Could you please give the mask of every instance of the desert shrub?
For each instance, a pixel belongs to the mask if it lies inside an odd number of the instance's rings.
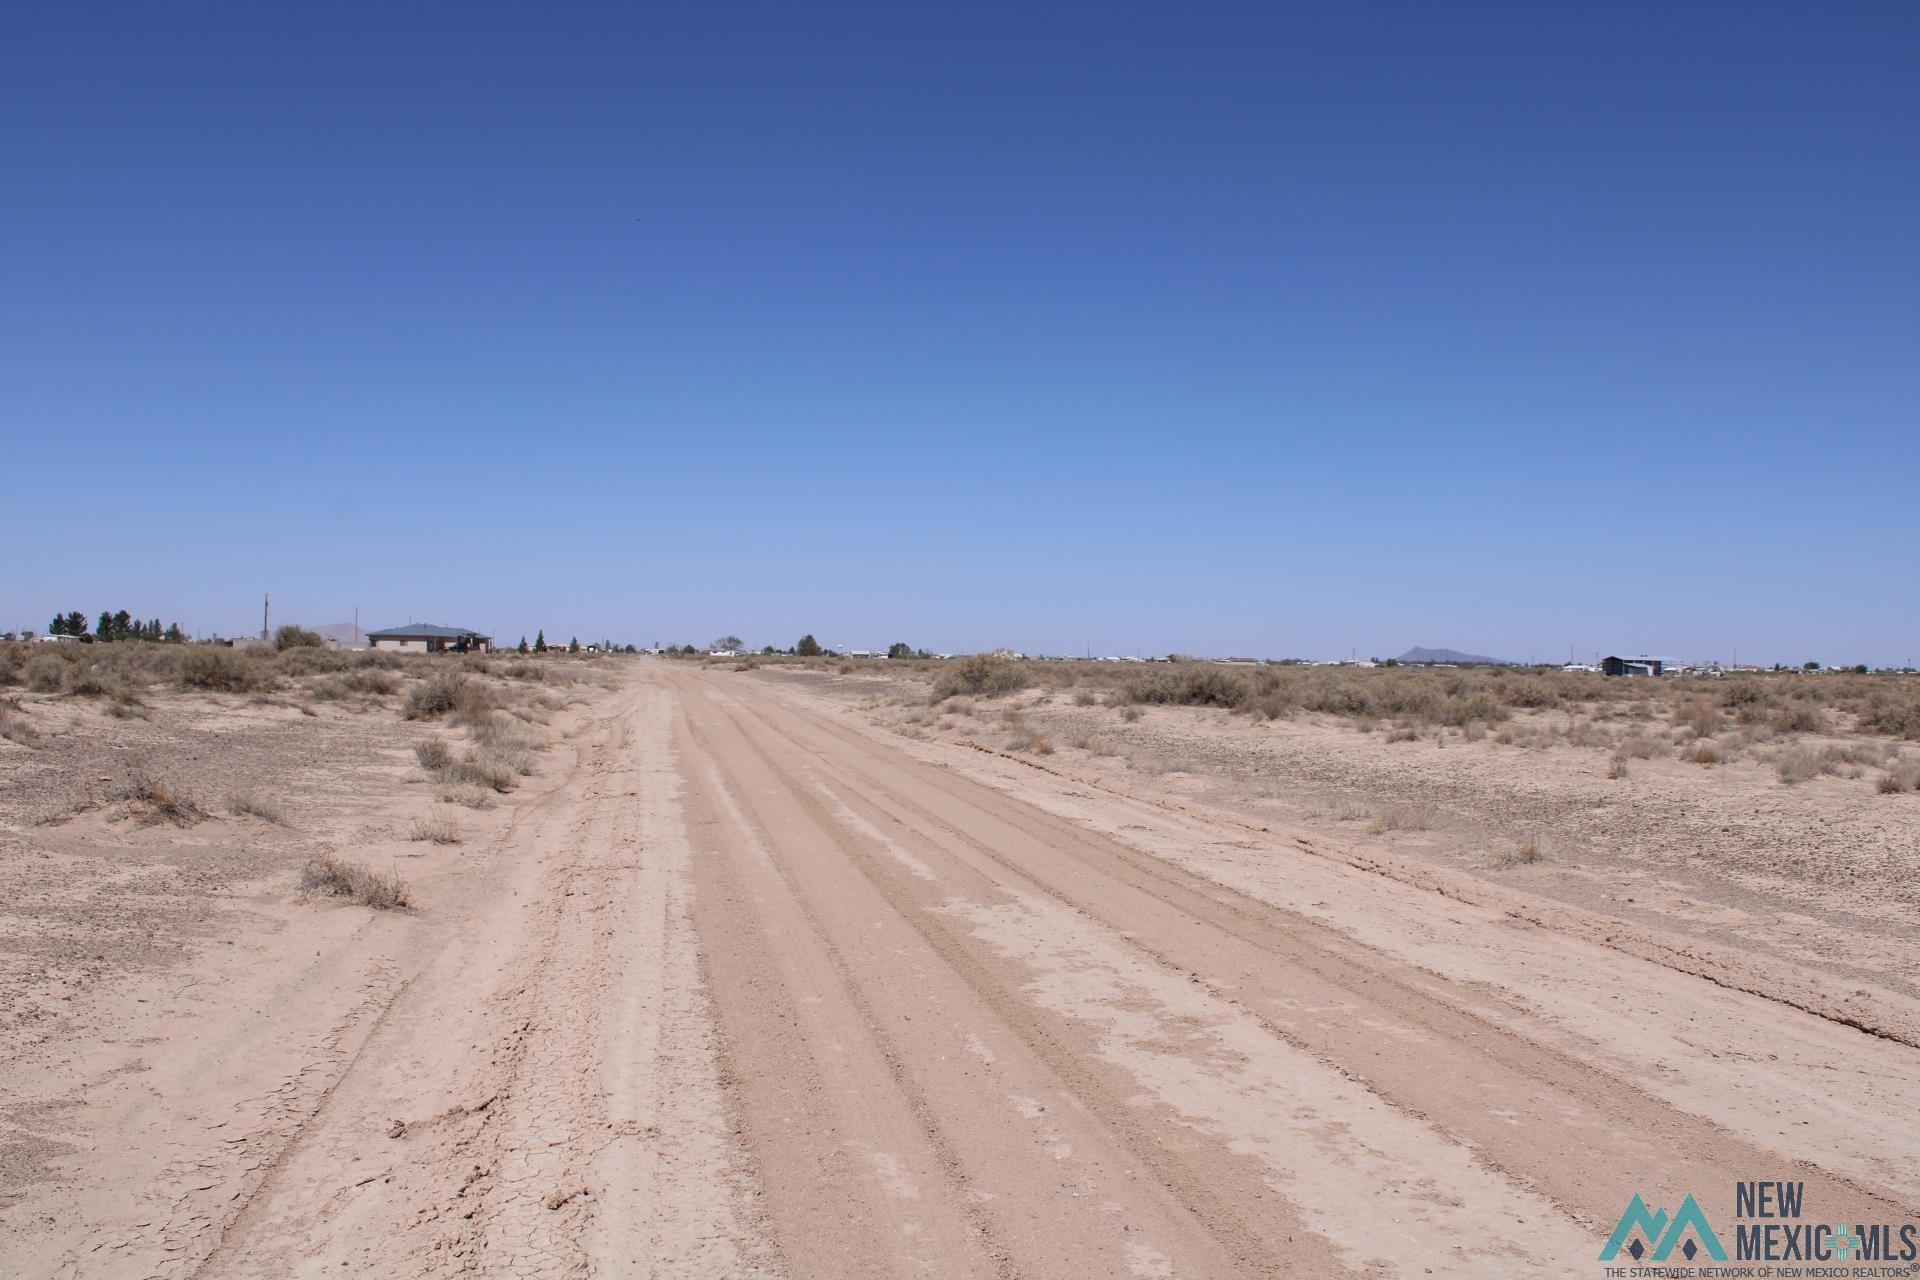
[[[416,744],[415,753],[417,761],[423,768],[436,772],[446,769],[452,762],[453,758],[451,749],[445,740],[438,738],[428,738]]]
[[[1140,708],[1131,704],[1127,704],[1121,707],[1120,714],[1123,721],[1133,723],[1141,719],[1143,714]]]
[[[1373,823],[1373,830],[1377,833],[1400,830],[1413,831],[1429,830],[1432,825],[1432,811],[1424,805],[1408,803],[1389,805],[1377,814]]]
[[[399,681],[393,672],[378,668],[366,668],[351,671],[341,678],[347,688],[363,694],[389,696],[398,691]]]
[[[1860,715],[1860,727],[1866,731],[1885,734],[1906,739],[1920,739],[1920,695],[1899,696],[1894,694],[1877,692],[1870,696]]]
[[[1211,706],[1235,709],[1249,705],[1253,694],[1250,683],[1236,671],[1209,663],[1176,663],[1132,673],[1123,686],[1129,700],[1136,703]]]
[[[1883,776],[1878,780],[1877,789],[1881,794],[1895,794],[1920,790],[1920,757],[1894,761]]]
[[[1825,726],[1825,715],[1821,708],[1803,703],[1797,703],[1776,710],[1769,718],[1769,724],[1778,733],[1814,733],[1822,731]]]
[[[23,682],[31,691],[44,693],[58,692],[63,686],[70,663],[54,654],[39,654],[25,664]]]
[[[63,690],[71,696],[107,698],[119,704],[134,705],[139,704],[139,696],[131,684],[117,672],[108,670],[99,664],[82,661],[69,664],[62,681]]]
[[[287,826],[283,812],[271,801],[254,791],[237,789],[226,793],[225,806],[229,814],[237,816],[253,816],[274,825]]]
[[[37,735],[26,719],[17,699],[10,698],[0,701],[0,738],[23,746],[30,746],[36,741]]]
[[[1395,729],[1386,736],[1385,741],[1389,743],[1408,742],[1419,741],[1419,731],[1411,726],[1403,726]]]
[[[1002,696],[1027,687],[1030,677],[1013,662],[982,654],[956,659],[944,665],[935,681],[930,701],[937,702],[963,694],[984,697]]]
[[[1071,701],[1074,706],[1085,707],[1096,705],[1098,698],[1093,689],[1079,688],[1074,691]]]
[[[1701,739],[1682,751],[1682,759],[1694,763],[1711,766],[1722,762],[1724,757],[1720,748],[1711,740]]]
[[[411,905],[409,887],[396,873],[386,874],[374,872],[364,865],[327,855],[310,860],[303,869],[301,887],[307,891],[346,897],[374,909],[405,909]]]
[[[439,816],[429,816],[415,819],[410,830],[409,839],[413,841],[421,841],[444,845],[459,844],[462,838],[459,827],[451,819]]]
[[[1018,723],[1014,729],[1008,741],[1009,750],[1029,752],[1040,755],[1051,754],[1053,750],[1050,738],[1045,733],[1038,731],[1023,723]]]
[[[459,705],[461,696],[468,683],[464,676],[456,672],[442,672],[429,677],[408,692],[403,709],[404,718],[411,720],[426,720],[446,714]]]
[[[455,722],[467,726],[476,726],[485,724],[492,718],[497,702],[491,689],[477,681],[467,681],[459,689],[454,698],[452,718]]]
[[[1664,752],[1665,746],[1658,739],[1642,734],[1637,734],[1620,742],[1615,749],[1615,756],[1622,759],[1633,758],[1652,758]]]
[[[246,654],[225,647],[212,645],[194,645],[180,656],[179,681],[185,688],[237,692],[249,692],[271,687],[271,677],[262,667],[249,660]]]
[[[1777,774],[1784,784],[1793,785],[1832,771],[1837,762],[1818,749],[1808,746],[1798,746],[1781,755],[1776,765]]]
[[[274,636],[274,644],[276,651],[282,652],[298,648],[321,649],[325,646],[324,638],[317,633],[297,625],[289,624],[277,629]]]
[[[1617,756],[1610,761],[1606,776],[1612,780],[1621,780],[1630,776],[1630,768],[1628,762],[1625,758]]]

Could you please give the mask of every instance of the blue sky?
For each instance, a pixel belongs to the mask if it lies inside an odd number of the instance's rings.
[[[1634,648],[1694,657],[1899,663],[1920,656],[1916,411],[1920,396],[1920,9],[1911,5],[823,6],[178,6],[16,11],[0,48],[0,389],[11,553],[0,582],[0,627],[41,626],[55,609],[121,607],[214,631],[255,627],[263,589],[287,620],[439,621],[555,636],[873,645],[1328,656],[1442,645],[1524,659]]]

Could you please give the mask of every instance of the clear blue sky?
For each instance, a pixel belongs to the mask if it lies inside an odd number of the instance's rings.
[[[1698,657],[1898,663],[1919,655],[1920,5],[968,5],[39,6],[12,11],[0,49],[0,399],[8,531],[0,629],[109,606],[227,632],[255,626],[263,589],[283,619],[447,622],[564,637],[789,643],[805,630],[829,644],[1330,656],[1439,644],[1519,658],[1631,648]]]

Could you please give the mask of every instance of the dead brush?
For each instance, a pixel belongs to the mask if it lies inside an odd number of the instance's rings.
[[[143,769],[136,769],[129,772],[126,782],[112,798],[124,802],[127,816],[144,825],[157,825],[164,821],[180,827],[192,826],[208,815],[189,794],[172,784],[156,778]]]
[[[1022,720],[1017,722],[1008,740],[1008,749],[1041,755],[1052,754],[1053,747],[1047,734],[1034,729]]]
[[[1493,866],[1503,869],[1517,865],[1530,865],[1540,861],[1542,854],[1537,834],[1530,833],[1513,843],[1498,847],[1493,854]]]
[[[1622,780],[1630,777],[1630,768],[1626,757],[1616,756],[1610,760],[1606,776],[1611,780]]]
[[[407,909],[412,905],[409,886],[396,872],[384,874],[373,871],[363,864],[340,859],[330,854],[310,859],[302,871],[301,888],[307,892],[345,897],[373,909],[390,910]]]
[[[416,744],[414,749],[417,760],[421,767],[431,772],[437,773],[446,770],[453,762],[453,754],[448,742],[439,738],[428,738]]]
[[[224,801],[228,814],[236,816],[251,816],[276,826],[288,826],[284,813],[270,801],[251,790],[232,790],[226,794]]]

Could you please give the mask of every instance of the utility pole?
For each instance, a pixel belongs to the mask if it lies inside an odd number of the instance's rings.
[[[264,642],[270,639],[269,621],[270,615],[270,595],[263,593],[263,625],[260,639]]]

